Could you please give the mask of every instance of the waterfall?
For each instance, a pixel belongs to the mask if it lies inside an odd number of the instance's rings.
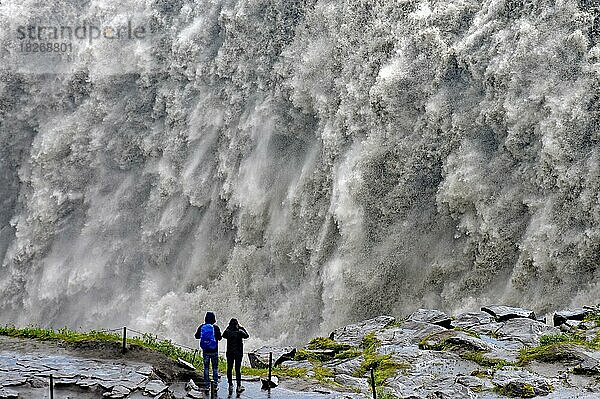
[[[0,44],[0,323],[97,328],[128,325],[188,342],[207,309],[216,311],[219,324],[237,316],[253,336],[269,342],[297,342],[348,322],[381,314],[402,315],[418,307],[434,307],[454,312],[496,302],[528,306],[539,312],[600,301],[600,3],[591,0],[125,0],[116,3],[105,0],[2,0]],[[21,47],[46,41],[60,43],[51,54]],[[62,55],[61,44],[73,46]]]

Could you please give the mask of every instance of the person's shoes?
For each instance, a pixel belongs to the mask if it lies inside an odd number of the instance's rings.
[[[234,387],[233,383],[229,383],[228,388],[229,393],[233,393]]]
[[[245,392],[245,387],[241,385],[238,385],[237,388],[237,392],[238,394],[243,392],[244,390]]]
[[[217,383],[216,382],[212,382],[211,385],[211,390],[214,392],[218,391],[218,387],[219,388]]]

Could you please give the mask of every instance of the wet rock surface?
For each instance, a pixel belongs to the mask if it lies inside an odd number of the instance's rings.
[[[518,341],[526,345],[531,346],[538,345],[542,336],[547,335],[555,335],[560,333],[560,330],[554,327],[549,326],[541,322],[527,318],[515,318],[506,321],[495,333],[498,336],[504,339]]]
[[[432,309],[419,309],[408,317],[408,321],[427,323],[442,326],[440,327],[450,328],[452,320],[450,316],[443,312],[438,310]]]
[[[269,358],[271,352],[272,354],[272,358],[273,366],[277,366],[287,360],[293,360],[297,349],[293,347],[282,347],[264,346],[247,354],[251,365],[254,368],[267,368],[269,364]]]
[[[557,327],[570,321],[582,321],[588,316],[594,313],[596,309],[592,307],[585,307],[576,309],[569,310],[565,310],[557,312],[553,315],[553,324]]]
[[[589,312],[581,319],[580,310],[561,312],[566,319],[560,327],[569,333],[564,335],[560,329],[537,320],[532,310],[490,305],[485,312],[468,312],[452,317],[442,312],[421,308],[402,321],[386,315],[340,328],[330,333],[330,339],[320,338],[296,353],[303,355],[291,360],[296,349],[265,347],[253,352],[262,364],[268,363],[268,353],[273,352],[274,363],[281,361],[281,367],[307,373],[300,379],[279,378],[283,385],[272,389],[270,394],[260,390],[259,378],[246,381],[246,390],[239,398],[289,398],[364,399],[372,397],[368,369],[374,364],[380,389],[396,398],[415,399],[448,398],[455,399],[469,398],[490,399],[509,397],[540,397],[558,399],[583,399],[600,398],[600,351],[596,350],[600,341],[600,312]],[[0,338],[0,398],[38,398],[31,393],[48,392],[48,375],[54,375],[56,387],[78,398],[158,398],[167,399],[208,398],[198,387],[201,376],[187,378],[177,370],[185,368],[176,363],[160,370],[138,358],[134,362],[123,358],[106,359],[78,357],[58,350],[50,355],[39,350],[23,351],[13,345],[10,351],[1,351],[4,338]],[[227,397],[227,386],[224,378],[215,397]],[[305,392],[288,391],[284,388],[300,390]]]
[[[485,352],[491,351],[494,348],[489,344],[479,338],[470,335],[461,331],[449,330],[443,332],[432,334],[421,342],[419,346],[422,349],[447,349],[460,352],[466,351]]]
[[[331,333],[329,337],[337,342],[354,346],[359,346],[362,342],[365,336],[370,333],[376,333],[385,329],[386,327],[395,322],[395,318],[390,316],[381,316],[361,322],[345,326],[335,330]]]
[[[68,350],[55,344],[0,337],[0,399],[39,399],[48,397],[50,374],[54,379],[55,399],[82,399],[103,398],[116,399],[127,398],[132,399],[151,398],[156,399],[229,398],[226,379],[221,379],[218,391],[212,396],[206,394],[198,388],[199,374],[186,382],[173,380],[170,376],[178,375],[178,370],[166,370],[164,365],[157,366],[139,361],[132,361],[121,357],[117,354],[89,357],[98,354],[86,351]],[[301,399],[342,399],[345,394],[334,392],[327,394],[312,392],[297,392],[279,387],[270,393],[261,390],[260,382],[246,381],[246,392],[236,397],[242,398]],[[306,389],[316,389],[316,386],[307,386]],[[172,367],[180,367],[173,361]],[[356,395],[356,399],[364,397]],[[167,375],[168,379],[160,377]]]
[[[496,321],[501,322],[516,318],[528,318],[536,320],[534,311],[527,309],[506,306],[500,305],[491,305],[480,308],[482,311],[488,313],[494,317]]]
[[[544,336],[558,336],[562,330],[536,319],[534,310],[495,305],[483,307],[481,312],[470,312],[451,317],[442,312],[426,309],[419,309],[401,322],[390,323],[382,328],[383,322],[376,324],[371,321],[364,322],[365,329],[360,331],[360,323],[336,331],[330,336],[339,343],[351,343],[360,347],[360,341],[367,333],[373,333],[380,343],[377,353],[383,356],[389,356],[389,360],[407,366],[398,368],[395,374],[388,378],[384,390],[398,398],[426,399],[433,398],[467,398],[540,397],[561,399],[582,398],[588,399],[600,397],[598,373],[600,352],[565,342],[540,346]],[[369,386],[356,380],[356,371],[365,358],[360,357],[350,361],[333,360],[322,364],[334,374],[335,381],[369,395]],[[590,342],[600,341],[598,322],[594,320],[585,320],[591,313],[587,312],[585,316],[567,320],[575,323],[568,329]],[[521,358],[520,351],[528,348],[544,348],[543,355],[526,361]]]

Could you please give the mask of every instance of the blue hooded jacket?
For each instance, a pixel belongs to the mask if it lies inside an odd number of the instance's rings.
[[[216,320],[216,315],[212,312],[207,312],[205,316],[205,320],[204,324],[200,325],[197,330],[195,334],[195,338],[198,339],[202,338],[201,337],[201,330],[203,325],[206,324],[213,324],[215,336],[215,338],[217,342],[217,349],[214,351],[204,351],[204,353],[218,353],[218,341],[222,340],[222,335],[219,327],[215,324]]]

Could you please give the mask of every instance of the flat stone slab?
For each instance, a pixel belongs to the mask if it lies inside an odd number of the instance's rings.
[[[528,397],[548,395],[553,390],[552,386],[547,380],[529,372],[529,371],[520,369],[518,370],[498,370],[494,375],[492,382],[495,385],[503,389],[507,393],[512,396],[524,397]]]
[[[335,382],[343,386],[348,387],[359,390],[364,393],[368,393],[370,388],[369,384],[365,378],[354,377],[350,375],[346,374],[336,374],[334,378]]]
[[[103,397],[104,397],[112,399],[121,399],[126,397],[131,393],[130,389],[127,388],[123,386],[114,386],[110,392],[103,393]]]
[[[310,362],[306,360],[301,360],[303,361],[286,361],[281,364],[280,367],[286,368],[297,369],[301,369],[312,370],[314,365]]]
[[[465,327],[465,329],[471,332],[476,333],[482,335],[492,335],[490,336],[496,335],[496,333],[504,324],[505,323],[493,322],[492,323],[486,324],[474,325],[469,327]]]
[[[560,330],[554,327],[549,326],[536,320],[524,318],[516,318],[506,321],[502,327],[496,331],[496,334],[503,339],[509,339],[518,341],[528,346],[534,346],[539,345],[541,337],[545,335],[555,335],[560,333]]]
[[[249,353],[248,356],[252,368],[268,368],[269,364],[269,354],[273,353],[272,359],[274,367],[286,361],[294,359],[296,352],[296,347],[284,347],[264,346]]]
[[[453,330],[446,330],[446,331],[434,334],[428,337],[418,345],[422,349],[438,350],[447,349],[451,351],[463,352],[467,351],[474,352],[486,352],[494,349],[492,346],[481,339],[471,336],[464,332]]]
[[[527,309],[512,307],[501,305],[493,305],[489,306],[483,307],[480,310],[488,313],[494,317],[498,321],[505,321],[516,318],[528,318],[536,320],[534,311]]]
[[[195,366],[188,362],[183,359],[179,358],[178,357],[177,361],[179,365],[186,369],[195,371],[196,370]]]
[[[395,345],[406,346],[418,344],[423,339],[432,334],[447,331],[446,328],[433,324],[423,322],[411,321],[406,321],[400,326],[382,330],[376,333],[376,338],[381,341],[382,345]]]
[[[363,361],[364,361],[364,357],[362,355],[351,359],[338,360],[334,360],[323,363],[323,366],[335,372],[333,373],[340,374],[353,375],[360,367]]]
[[[481,378],[474,376],[463,376],[465,375],[456,377],[456,383],[463,385],[474,391],[480,392],[483,391],[487,391],[491,390],[495,387],[490,380],[486,378]]]
[[[589,315],[593,314],[593,311],[589,308],[577,308],[579,309],[565,310],[554,313],[553,318],[553,323],[555,327],[559,326],[566,323],[568,321],[582,321]]]
[[[443,312],[438,310],[432,309],[418,309],[408,317],[408,321],[427,323],[441,326],[445,328],[451,328],[451,324],[452,320],[450,316]]]
[[[194,399],[199,399],[204,397],[204,394],[199,390],[191,390],[193,391],[189,391],[186,396],[187,397]]]
[[[150,395],[155,396],[167,390],[168,387],[160,380],[150,380],[146,385],[144,391],[146,393]]]
[[[360,346],[365,336],[371,333],[376,333],[382,330],[387,326],[394,322],[396,318],[389,316],[380,316],[375,318],[342,327],[337,329],[330,333],[329,338],[337,342],[347,344],[353,346]]]
[[[457,315],[455,319],[451,321],[451,327],[458,328],[469,329],[473,327],[483,325],[490,324],[496,322],[493,316],[486,312],[469,312]]]
[[[600,352],[596,351],[592,352],[582,348],[578,349],[580,364],[573,369],[574,373],[579,374],[594,376],[600,375]]]
[[[0,399],[18,399],[19,397],[18,391],[17,393],[16,391],[9,389],[5,388],[1,388],[3,389],[0,389]]]
[[[431,399],[435,398],[452,399],[474,399],[475,397],[469,388],[463,385],[456,383],[453,378],[439,378],[437,379],[413,379],[412,381],[406,380],[401,381],[395,380],[389,383],[388,386],[396,397],[411,399]]]

